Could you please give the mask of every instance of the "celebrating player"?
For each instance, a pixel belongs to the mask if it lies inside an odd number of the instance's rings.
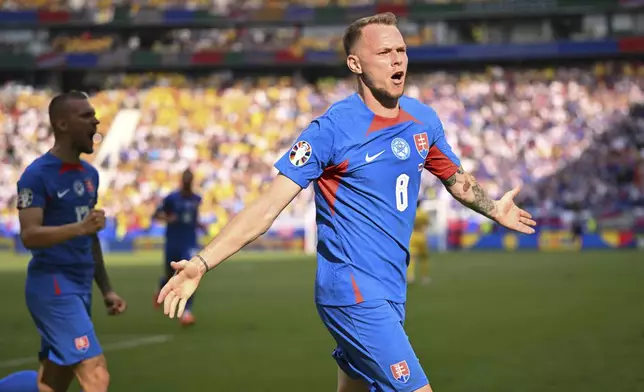
[[[238,214],[206,248],[190,259],[171,263],[177,272],[161,291],[158,301],[164,301],[164,311],[171,318],[184,312],[185,304],[197,287],[203,275],[268,230],[275,219],[302,189],[314,181],[318,237],[315,300],[320,317],[338,345],[333,354],[338,364],[338,391],[432,391],[428,380],[414,352],[404,329],[406,292],[406,271],[409,259],[408,246],[415,216],[422,169],[426,169],[440,178],[453,197],[470,208],[506,227],[527,234],[534,233],[534,222],[529,214],[515,205],[513,198],[520,192],[518,187],[505,194],[499,201],[490,199],[472,175],[464,171],[446,140],[441,122],[434,110],[403,94],[407,70],[406,46],[393,14],[386,13],[360,19],[349,26],[344,37],[347,65],[358,81],[358,93],[334,104],[303,131],[292,147],[275,165],[279,172],[266,193]]]
[[[164,286],[174,273],[170,263],[176,260],[188,259],[194,255],[198,249],[197,229],[206,230],[205,226],[200,223],[198,211],[202,198],[193,191],[193,173],[188,169],[183,172],[180,189],[166,196],[154,215],[154,219],[161,220],[167,223],[165,234],[165,271],[160,283],[160,288]],[[193,294],[187,302],[186,309],[181,318],[181,323],[185,326],[191,325],[195,322],[192,310]],[[155,305],[159,293],[155,293]]]
[[[93,137],[96,133],[99,122],[85,94],[74,92],[56,96],[49,105],[49,116],[55,139],[53,148],[30,164],[22,174],[17,184],[20,233],[24,246],[31,250],[32,258],[28,267],[25,292],[27,305],[41,337],[40,366],[38,374],[38,387],[40,391],[66,391],[75,375],[85,392],[107,392],[109,378],[106,363],[91,320],[92,279],[96,281],[110,315],[116,315],[125,311],[126,303],[112,290],[105,266],[97,232],[104,228],[105,220],[104,211],[96,209],[99,181],[98,172],[92,165],[80,159],[80,153],[93,153]]]

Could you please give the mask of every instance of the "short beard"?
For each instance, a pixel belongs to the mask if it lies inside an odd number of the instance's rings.
[[[88,147],[84,145],[79,141],[75,141],[72,145],[73,148],[78,155],[84,154],[91,155],[94,151],[93,145],[89,147]]]
[[[379,102],[385,107],[391,109],[395,108],[398,104],[398,100],[403,94],[391,95],[386,89],[382,88],[377,88],[368,76],[368,75],[364,73],[358,76],[362,80],[364,84],[371,92],[375,99]]]

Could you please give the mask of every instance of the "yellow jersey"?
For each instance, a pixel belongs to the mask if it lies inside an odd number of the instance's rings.
[[[427,256],[428,252],[428,245],[426,235],[426,230],[429,223],[429,217],[427,213],[423,210],[419,208],[416,214],[416,219],[414,223],[414,228],[411,236],[409,249],[412,257],[420,257]]]

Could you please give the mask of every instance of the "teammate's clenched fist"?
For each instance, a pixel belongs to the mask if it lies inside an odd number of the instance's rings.
[[[92,209],[83,220],[81,223],[81,228],[85,234],[93,234],[101,230],[105,227],[105,214],[104,210],[100,209]]]

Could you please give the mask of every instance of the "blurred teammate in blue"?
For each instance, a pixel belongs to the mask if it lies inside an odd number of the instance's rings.
[[[415,99],[403,95],[407,66],[406,46],[393,14],[385,13],[357,20],[345,31],[344,42],[348,67],[356,77],[359,92],[330,106],[324,114],[313,120],[275,165],[279,173],[265,193],[233,218],[225,228],[202,250],[189,260],[176,261],[171,265],[177,272],[161,291],[158,301],[164,301],[164,311],[170,318],[182,314],[186,302],[198,286],[203,275],[268,230],[283,209],[305,188],[314,182],[318,237],[315,299],[319,315],[338,345],[332,353],[338,365],[338,391],[431,391],[431,387],[404,329],[409,244],[414,222],[422,170],[426,169],[439,178],[453,197],[470,208],[506,227],[524,233],[533,234],[535,224],[530,215],[515,205],[513,199],[519,191],[518,187],[505,194],[500,200],[491,200],[471,174],[464,171],[446,139],[442,125],[435,111]]]
[[[0,380],[0,392],[39,392],[38,385],[38,372],[33,370],[27,370],[25,371],[20,371],[12,374]]]
[[[13,373],[0,380],[0,392],[39,392],[38,383],[38,372],[34,370],[25,370]]]
[[[154,215],[154,219],[165,221],[166,223],[164,254],[165,259],[164,266],[164,274],[160,280],[159,289],[164,286],[174,273],[170,263],[175,260],[190,259],[198,250],[198,229],[206,233],[206,228],[199,220],[199,209],[201,202],[201,196],[195,193],[193,189],[194,176],[190,170],[186,169],[182,174],[180,188],[166,196]],[[187,326],[194,324],[195,320],[192,310],[193,295],[186,305],[186,309],[180,320],[182,325]],[[155,296],[155,305],[158,295],[158,290]]]
[[[0,380],[0,392],[39,392],[38,385],[38,372],[34,370],[26,370],[13,373],[6,377]]]
[[[85,392],[107,392],[109,377],[106,362],[91,319],[92,281],[96,281],[110,315],[120,314],[126,310],[126,303],[111,288],[97,234],[105,225],[105,212],[95,208],[99,186],[99,174],[93,166],[80,158],[81,153],[91,154],[93,150],[93,139],[99,123],[95,116],[95,111],[83,93],[74,92],[56,96],[49,105],[49,115],[55,141],[52,149],[32,162],[23,172],[17,184],[21,242],[33,253],[28,267],[25,290],[27,307],[41,337],[40,366],[38,373],[38,387],[40,391],[66,391],[75,376]]]

